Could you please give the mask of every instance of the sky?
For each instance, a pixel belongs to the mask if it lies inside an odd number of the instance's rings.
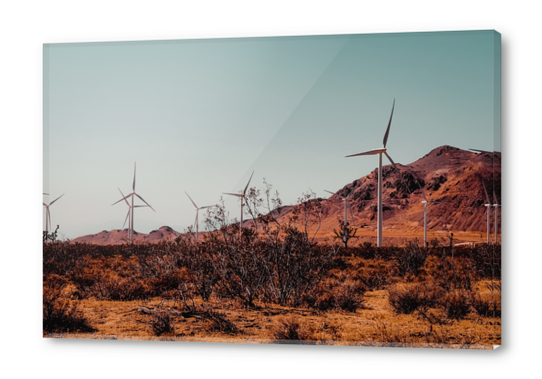
[[[44,76],[44,193],[44,203],[66,194],[50,207],[53,229],[58,224],[60,237],[69,238],[122,228],[127,210],[126,203],[111,205],[121,198],[118,187],[126,194],[131,192],[135,161],[137,165],[136,190],[156,211],[138,207],[135,212],[135,230],[146,234],[165,225],[182,232],[195,221],[195,209],[185,192],[200,206],[216,204],[224,192],[240,192],[254,171],[251,185],[262,189],[264,177],[279,192],[284,204],[293,204],[303,192],[312,191],[318,196],[327,197],[324,189],[335,191],[375,170],[378,156],[344,157],[349,155],[381,147],[394,99],[395,108],[387,149],[396,163],[409,164],[441,145],[500,151],[500,35],[492,31],[444,32],[155,41],[48,44],[43,46]],[[237,197],[223,196],[231,218],[240,217],[240,205]]]

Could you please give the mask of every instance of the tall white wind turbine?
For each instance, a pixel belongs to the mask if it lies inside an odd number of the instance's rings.
[[[65,195],[63,194],[48,204],[44,203],[43,204],[46,210],[46,214],[45,227],[46,227],[45,231],[48,232],[49,228],[50,226],[51,228],[51,220],[49,207],[63,196]]]
[[[248,187],[254,173],[254,170],[250,177],[244,190],[241,194],[235,193],[222,193],[224,194],[239,197],[241,200],[241,209],[240,228],[240,235],[241,233],[242,226],[243,220],[243,205]]]
[[[494,202],[493,207],[494,207],[495,229],[495,244],[499,243],[498,242],[498,208],[501,204],[498,204],[497,196],[496,195],[494,187],[493,190],[493,197]],[[499,152],[493,152],[477,149],[470,149],[468,150],[474,151],[478,153],[483,153],[490,154],[494,156],[498,156]],[[486,198],[488,203],[490,203],[489,197],[487,195],[487,190],[486,193]],[[489,215],[488,217],[488,223],[489,221]],[[488,238],[488,244],[489,242],[489,236]],[[489,228],[488,226],[488,230],[489,232]]]
[[[395,102],[395,99],[394,99],[391,113],[387,129],[386,130],[383,141],[383,147],[365,152],[360,153],[346,156],[346,157],[350,157],[366,155],[379,155],[378,178],[378,196],[377,219],[377,246],[380,247],[382,246],[383,218],[382,209],[382,154],[385,154],[388,159],[394,167],[396,167],[394,162],[388,153],[386,147],[388,139],[393,115]]]
[[[195,206],[196,210],[195,227],[196,225],[196,241],[198,241],[199,229],[199,212],[200,210],[216,206],[214,205],[200,207],[199,208],[185,190],[185,193],[191,201],[194,206]]]
[[[498,203],[497,197],[494,189],[493,191],[493,195],[494,201],[493,208],[494,206],[495,230],[495,244],[499,243],[498,242],[498,207],[500,206]]]
[[[424,247],[427,247],[427,210],[428,204],[433,204],[440,203],[440,201],[431,201],[426,198],[425,192],[421,186],[420,187],[424,200],[423,199],[422,204],[424,204]]]
[[[112,204],[112,206],[124,200],[128,203],[127,198],[131,198],[130,212],[129,241],[131,243],[133,243],[134,231],[134,207],[140,207],[138,206],[134,206],[134,197],[137,197],[145,203],[151,209],[156,212],[149,203],[146,202],[140,195],[135,192],[136,174],[136,165],[134,162],[134,172],[133,187],[133,192],[126,196],[125,196],[118,201]]]
[[[487,209],[487,244],[491,243],[490,242],[490,228],[491,230],[490,215],[491,209],[490,209],[492,205],[485,186],[484,182],[482,180],[482,184],[486,198],[486,203],[485,205]]]
[[[353,218],[353,214],[351,206],[348,200],[349,198],[353,193],[352,191],[350,194],[345,197],[341,196],[340,197],[344,204],[344,219],[343,223],[346,227],[347,223],[347,207],[349,212],[350,212],[351,218]],[[326,190],[323,191],[330,193],[332,195],[334,195],[334,193],[330,191]]]
[[[124,199],[128,207],[128,211],[122,228],[124,229],[124,225],[125,226],[127,221],[129,221],[128,232],[128,240],[130,240],[131,236],[131,221],[130,217],[132,210],[132,206],[127,200],[122,192],[119,187],[119,191]],[[134,205],[133,208],[145,207],[149,207],[146,205]]]

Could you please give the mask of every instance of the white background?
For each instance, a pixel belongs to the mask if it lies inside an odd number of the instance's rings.
[[[1,373],[3,377],[56,377],[187,377],[355,377],[366,376],[419,378],[429,376],[441,378],[535,376],[540,374],[538,345],[540,337],[541,299],[538,290],[542,249],[534,242],[539,230],[539,190],[541,182],[536,158],[541,139],[540,105],[541,95],[539,13],[531,1],[397,1],[363,2],[281,1],[264,2],[246,1],[95,1],[88,2],[64,1],[34,1],[4,2],[0,10],[0,154],[1,248],[0,281]],[[502,33],[503,75],[503,233],[504,237],[503,278],[503,347],[495,351],[466,351],[332,347],[104,341],[46,340],[41,338],[41,207],[42,43],[252,36],[457,30],[494,29]]]

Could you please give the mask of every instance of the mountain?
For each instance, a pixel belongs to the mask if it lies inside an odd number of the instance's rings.
[[[116,230],[108,231],[104,230],[96,234],[88,235],[79,237],[72,240],[71,243],[83,243],[101,245],[116,245],[125,244],[127,240],[127,229],[122,230]],[[163,241],[174,241],[181,233],[178,232],[167,226],[163,226],[157,230],[152,231],[148,234],[134,232],[134,239],[135,243],[155,243]]]
[[[480,242],[485,240],[485,233],[487,229],[486,202],[482,181],[487,189],[492,205],[494,191],[499,205],[501,197],[501,163],[500,154],[475,153],[446,145],[436,148],[420,159],[407,165],[397,164],[396,170],[392,165],[383,166],[383,224],[384,244],[399,243],[415,237],[423,240],[423,195],[420,187],[424,189],[427,199],[441,203],[428,205],[428,240],[436,238],[446,239],[451,230],[454,234],[454,242]],[[322,223],[316,235],[317,239],[334,236],[333,229],[339,230],[339,219],[344,220],[344,206],[341,198],[351,194],[349,199],[353,212],[353,217],[348,213],[347,219],[351,226],[358,229],[357,234],[361,240],[375,242],[377,223],[377,168],[368,175],[353,181],[322,202]],[[287,222],[293,214],[295,207],[291,207],[287,212],[282,212],[278,218],[280,222]],[[316,224],[311,227],[311,233],[317,230]],[[491,218],[493,234],[493,207]]]
[[[428,205],[428,240],[439,239],[444,243],[449,238],[450,232],[454,233],[454,243],[469,242],[484,242],[487,228],[486,207],[486,199],[482,183],[484,183],[492,204],[494,203],[493,192],[499,205],[501,201],[501,154],[475,153],[446,145],[434,149],[422,158],[407,165],[397,164],[395,169],[392,165],[383,166],[383,233],[385,245],[402,243],[413,238],[423,239],[423,201],[422,187],[428,200],[441,202]],[[344,207],[341,198],[350,194],[349,200],[353,213],[353,218],[349,213],[347,218],[351,227],[357,228],[358,242],[375,242],[377,222],[377,168],[370,173],[348,184],[327,199],[319,199],[322,207],[320,228],[317,223],[312,223],[309,228],[309,233],[319,241],[334,236],[334,229],[339,230],[339,222],[344,216]],[[72,242],[88,243],[101,245],[126,243],[127,230],[113,230],[109,232],[105,230],[97,234],[76,238]],[[165,240],[174,240],[180,233],[164,225],[159,229],[147,234],[135,233],[135,243],[157,242]],[[275,211],[275,216],[281,224],[292,223],[292,217],[304,205],[296,204],[282,207]],[[244,221],[243,227],[254,227],[254,221],[250,219]],[[492,232],[494,223],[492,206],[491,218]],[[295,225],[302,226],[299,219]]]

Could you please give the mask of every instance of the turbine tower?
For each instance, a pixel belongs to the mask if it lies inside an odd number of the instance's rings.
[[[249,184],[251,180],[254,173],[254,170],[249,180],[242,194],[232,193],[222,193],[224,194],[239,197],[241,200],[241,209],[240,228],[240,234],[241,234],[243,219],[243,204]]]
[[[345,197],[341,196],[340,197],[342,200],[344,204],[344,219],[343,223],[346,227],[347,223],[347,207],[349,211],[352,218],[353,218],[353,214],[351,206],[348,200],[349,198],[353,193],[352,191],[350,194]],[[326,190],[323,191],[330,193],[332,195],[334,195],[334,193],[330,191]]]
[[[499,243],[498,242],[498,207],[500,206],[498,203],[497,198],[494,187],[493,190],[493,195],[494,201],[493,208],[494,206],[495,227],[495,244]],[[476,149],[472,149],[472,148],[468,150],[474,151],[478,153],[484,153],[493,155],[494,158],[500,153],[496,152],[492,152],[484,150]],[[487,190],[486,192],[486,198],[488,202],[489,204],[490,202],[489,198],[487,195]],[[489,221],[489,215],[488,217],[488,223]],[[489,242],[489,236],[488,238],[488,244]],[[488,226],[488,230],[489,232],[489,228]]]
[[[124,195],[120,189],[119,187],[119,191],[124,199],[128,207],[128,211],[122,228],[124,229],[125,224],[129,219],[128,236],[129,241],[131,237],[130,233],[131,229],[131,218],[129,221],[130,216],[132,211],[132,205],[128,202],[126,198],[124,198]],[[133,207],[136,208],[143,207],[147,207],[147,205],[134,205]]]
[[[151,205],[146,202],[140,195],[135,192],[136,174],[136,165],[134,162],[134,175],[133,184],[132,189],[133,187],[133,192],[126,196],[125,196],[118,201],[112,204],[112,206],[124,200],[127,202],[130,207],[130,215],[129,220],[130,218],[129,229],[130,229],[128,234],[129,242],[133,244],[134,230],[134,207],[140,207],[138,206],[134,206],[134,197],[137,197],[145,203],[149,207],[156,212]],[[126,200],[131,197],[131,204]]]
[[[424,199],[421,204],[424,204],[424,247],[427,247],[427,208],[429,203],[436,204],[436,203],[440,203],[440,201],[431,201],[427,200],[425,193],[422,187],[418,184],[421,190],[422,190],[422,194]]]
[[[486,198],[487,203],[485,205],[487,209],[487,244],[490,244],[490,230],[491,226],[490,219],[490,215],[491,209],[490,209],[492,205],[485,186],[484,182],[482,180],[482,184]]]
[[[194,206],[195,206],[196,210],[195,227],[196,225],[196,242],[198,241],[199,229],[199,210],[205,209],[208,208],[216,206],[214,205],[200,207],[199,208],[185,190],[185,193],[191,201]]]
[[[495,244],[499,243],[498,242],[498,208],[499,206],[495,191],[493,189],[494,205],[493,203],[494,208],[495,226]]]
[[[63,196],[65,195],[63,194],[48,204],[44,203],[43,204],[46,210],[46,216],[45,225],[46,229],[45,230],[47,234],[49,229],[49,228],[51,225],[51,220],[49,207]]]
[[[382,246],[383,218],[382,209],[382,154],[385,154],[388,159],[394,167],[396,167],[394,162],[388,153],[386,147],[388,139],[394,110],[395,100],[394,98],[391,113],[387,129],[384,136],[382,148],[374,149],[369,151],[351,155],[345,157],[350,157],[366,155],[379,155],[378,178],[378,196],[377,219],[377,246],[380,247]]]

